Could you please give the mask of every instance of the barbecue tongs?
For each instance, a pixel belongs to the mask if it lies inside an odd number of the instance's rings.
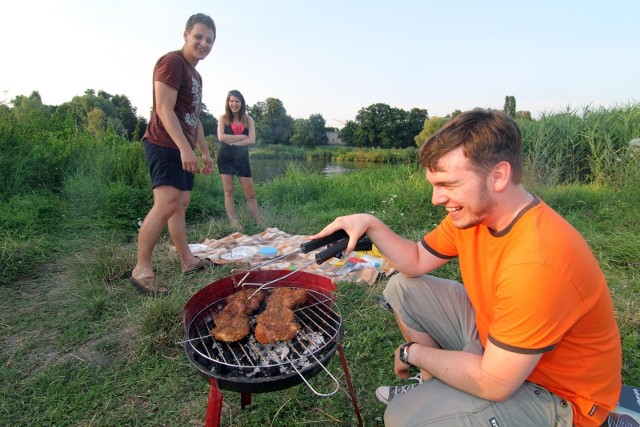
[[[326,237],[309,241],[300,245],[300,249],[302,253],[306,253],[326,245],[330,245],[324,250],[315,255],[315,261],[317,264],[321,264],[333,256],[340,258],[343,252],[348,245],[349,237],[345,231],[341,229]],[[355,250],[372,250],[372,241],[366,236],[361,236],[356,245]]]
[[[315,255],[315,260],[304,266],[274,280],[265,283],[258,287],[247,299],[253,297],[258,291],[275,282],[283,279],[309,266],[315,262],[319,265],[333,257],[341,257],[349,242],[349,237],[347,233],[341,229],[328,236],[322,238],[311,240],[301,244],[299,248],[282,256],[276,258],[276,260],[286,257],[295,253],[301,252],[306,254],[325,245],[329,245],[326,249],[320,252]],[[354,250],[372,250],[372,241],[366,236],[361,236],[357,242]],[[275,260],[271,260],[256,267],[248,272],[240,281],[236,286],[241,286],[249,272],[258,269]]]

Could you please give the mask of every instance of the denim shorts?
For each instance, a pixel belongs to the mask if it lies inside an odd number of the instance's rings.
[[[388,405],[385,414],[385,426],[450,426],[469,427],[476,426],[507,427],[572,426],[573,418],[572,405],[544,388],[527,381],[504,402],[487,401],[452,387],[434,378],[424,382],[407,393],[396,396]],[[461,283],[426,275],[413,278],[398,274],[389,281],[383,295],[394,311],[410,329],[429,334],[443,349],[463,351],[482,355],[484,350],[479,339],[475,321],[475,312]]]
[[[182,166],[180,151],[177,149],[166,147],[144,140],[144,150],[147,163],[150,171],[152,186],[154,188],[164,185],[172,186],[182,191],[192,191],[194,186],[194,174],[184,170]]]

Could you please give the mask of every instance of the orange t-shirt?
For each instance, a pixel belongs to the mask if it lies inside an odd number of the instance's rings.
[[[447,216],[432,232],[425,234],[423,244],[428,251],[442,258],[458,257],[463,282],[476,313],[477,328],[483,345],[489,340],[499,347],[517,353],[544,353],[528,380],[573,403],[574,426],[600,426],[609,411],[617,405],[621,387],[621,344],[610,293],[597,261],[583,238],[571,225],[537,197],[534,202],[521,212],[511,225],[497,234],[482,225],[462,230],[455,227]]]

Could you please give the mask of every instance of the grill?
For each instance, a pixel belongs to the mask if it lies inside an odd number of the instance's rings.
[[[194,367],[210,381],[211,388],[207,418],[207,426],[219,425],[222,399],[221,389],[242,393],[242,407],[250,403],[250,394],[281,390],[304,382],[316,395],[323,397],[331,396],[339,390],[339,383],[326,367],[333,355],[339,352],[351,399],[360,425],[360,415],[340,341],[343,336],[342,318],[335,301],[335,282],[325,277],[300,271],[293,274],[286,270],[258,270],[221,279],[208,285],[193,296],[186,305],[183,314],[185,336],[184,347],[188,359]],[[241,281],[244,289],[252,289],[271,281],[269,288],[281,287],[304,288],[307,292],[307,302],[294,310],[295,320],[301,327],[293,340],[264,345],[256,341],[252,333],[238,342],[227,343],[216,340],[209,334],[214,325],[212,318],[225,307],[225,298],[238,290],[234,285]],[[328,375],[336,385],[335,390],[324,392],[317,392],[307,380],[323,371]]]
[[[259,392],[279,390],[301,382],[307,377],[317,373],[336,351],[343,334],[341,315],[330,293],[307,289],[307,302],[301,307],[294,310],[295,320],[302,328],[291,341],[264,345],[256,341],[252,334],[238,342],[228,343],[215,340],[209,333],[214,326],[213,318],[225,307],[224,298],[234,291],[233,287],[225,292],[218,282],[215,287],[221,293],[219,298],[196,314],[188,324],[186,332],[186,351],[195,367],[204,374],[216,377],[221,388],[239,392]],[[273,276],[272,272],[263,271],[248,279],[252,282],[256,280],[273,280],[264,276]],[[295,283],[277,282],[273,287],[284,286],[296,288]],[[245,289],[251,289],[253,284],[245,283]],[[232,285],[237,276],[230,279]]]

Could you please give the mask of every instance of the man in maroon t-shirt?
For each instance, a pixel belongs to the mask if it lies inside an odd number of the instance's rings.
[[[184,33],[184,46],[178,51],[170,52],[160,58],[155,65],[153,79],[153,108],[149,124],[143,138],[144,149],[152,180],[154,201],[153,206],[145,218],[139,231],[137,263],[129,280],[145,293],[167,293],[167,285],[155,275],[152,265],[152,251],[166,223],[171,237],[181,260],[181,270],[186,274],[205,268],[210,263],[205,259],[199,259],[191,253],[187,242],[185,214],[190,202],[190,193],[193,188],[194,174],[201,172],[210,175],[213,169],[213,161],[204,137],[203,127],[199,119],[202,102],[202,78],[194,67],[210,53],[216,36],[215,24],[209,16],[202,14],[195,14],[188,19]],[[197,146],[202,159],[202,168],[194,151]]]

